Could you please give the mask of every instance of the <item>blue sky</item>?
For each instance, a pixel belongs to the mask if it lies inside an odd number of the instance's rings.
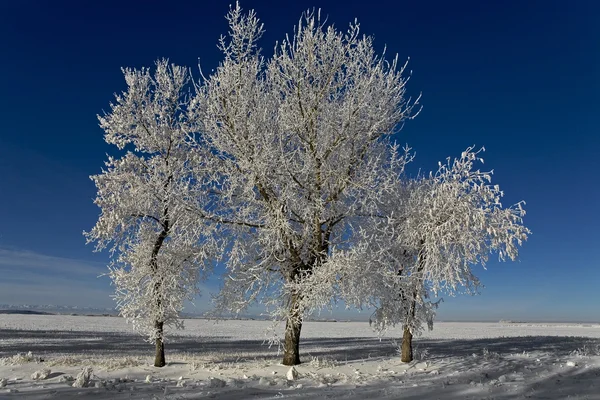
[[[289,33],[303,10],[316,5],[340,29],[357,17],[364,33],[374,35],[376,46],[403,59],[410,57],[411,78],[408,91],[414,96],[422,92],[423,112],[398,134],[397,141],[410,144],[418,154],[413,168],[431,169],[447,156],[455,156],[471,144],[486,146],[485,167],[495,170],[494,179],[506,193],[505,203],[527,201],[526,225],[534,232],[515,263],[490,262],[488,270],[477,269],[485,287],[480,296],[446,299],[439,311],[440,319],[600,320],[600,232],[600,190],[598,185],[600,84],[600,3],[593,1],[421,1],[314,1],[274,2],[246,0],[241,6],[256,9],[267,30],[262,43],[266,55],[270,53],[274,42]],[[105,307],[112,306],[110,280],[96,277],[104,272],[109,254],[95,253],[86,245],[81,231],[91,229],[100,211],[91,203],[96,191],[88,176],[99,172],[108,153],[115,151],[105,144],[96,117],[125,85],[119,68],[149,66],[160,56],[195,69],[199,56],[204,70],[209,72],[218,62],[217,38],[226,32],[227,1],[180,1],[169,4],[157,1],[24,1],[0,2],[0,188],[0,303],[58,304]],[[205,286],[207,290],[219,285],[215,278]],[[206,309],[207,295],[196,304]]]

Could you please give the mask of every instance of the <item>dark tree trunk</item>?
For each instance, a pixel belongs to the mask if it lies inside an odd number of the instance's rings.
[[[154,367],[162,367],[166,365],[164,349],[163,334],[163,322],[156,322],[155,325],[156,331],[157,329],[158,336],[155,341],[155,356]]]
[[[401,362],[409,362],[413,361],[412,337],[413,337],[409,327],[405,325],[403,336],[401,348]]]
[[[409,319],[404,327],[403,337],[402,341],[401,350],[401,362],[409,362],[413,361],[412,340],[413,336],[409,326],[408,322],[412,323],[414,321],[416,312],[416,300],[411,301],[411,307],[409,311]],[[414,297],[418,294],[415,290]]]
[[[152,273],[156,275],[159,274],[158,262],[157,257],[162,246],[169,233],[170,225],[168,207],[165,207],[163,214],[164,217],[162,223],[163,229],[155,243],[152,251],[150,264]],[[155,340],[155,356],[154,367],[162,367],[166,365],[164,350],[164,329],[164,322],[156,320],[154,324],[156,331],[157,338]],[[154,290],[154,294],[156,297],[156,306],[157,310],[161,310],[162,306],[162,288],[161,281],[159,280],[155,283]],[[169,177],[167,183],[173,178]],[[165,188],[167,188],[169,184],[165,184]]]
[[[300,338],[302,323],[302,313],[298,305],[299,295],[294,293],[291,298],[290,311],[290,316],[286,322],[286,326],[284,346],[284,354],[282,363],[287,366],[291,366],[300,364],[300,357],[299,350]]]
[[[408,315],[407,322],[404,327],[403,337],[401,347],[401,362],[409,362],[413,361],[413,353],[412,342],[413,336],[409,324],[413,323],[416,315],[417,297],[419,297],[420,287],[423,283],[418,279],[415,289],[412,295],[412,299]],[[416,273],[419,274],[423,271],[425,264],[425,255],[423,250],[420,250],[418,257],[418,265]],[[421,239],[420,246],[424,246],[424,241]]]

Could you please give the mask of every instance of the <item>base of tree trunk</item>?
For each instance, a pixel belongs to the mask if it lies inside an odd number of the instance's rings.
[[[157,322],[155,325],[159,333],[159,337],[155,341],[155,356],[154,367],[162,367],[166,365],[164,349],[164,343],[162,338],[163,326],[163,322]]]
[[[405,326],[404,330],[402,342],[401,347],[401,362],[409,362],[413,361],[413,357],[412,340],[413,336],[409,328]]]
[[[288,366],[292,366],[300,364],[299,344],[300,340],[300,336],[302,324],[300,321],[288,320],[286,323],[285,339],[284,344],[284,354],[282,364]]]

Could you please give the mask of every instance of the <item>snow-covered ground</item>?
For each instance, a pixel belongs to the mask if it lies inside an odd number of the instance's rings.
[[[186,320],[186,330],[173,332],[166,346],[168,366],[161,368],[151,367],[153,348],[132,331],[120,317],[101,317],[28,315],[0,315],[0,398],[63,399],[86,397],[98,399],[201,399],[205,398],[232,399],[307,398],[372,399],[600,399],[600,324],[476,323],[437,323],[434,330],[415,340],[417,360],[409,364],[401,363],[397,353],[399,330],[390,331],[381,341],[365,322],[308,322],[303,325],[301,348],[303,364],[295,368],[300,375],[292,380],[287,379],[289,368],[281,365],[277,346],[268,347],[265,332],[271,323],[260,321],[228,321]],[[75,378],[87,366],[94,368],[89,387],[73,387],[67,376]],[[34,380],[31,375],[37,372],[49,375],[44,379]]]

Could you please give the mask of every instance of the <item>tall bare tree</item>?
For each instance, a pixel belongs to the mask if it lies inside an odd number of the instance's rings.
[[[274,55],[266,61],[260,54],[257,43],[264,30],[253,10],[245,15],[237,4],[227,15],[231,32],[219,42],[225,60],[203,84],[195,101],[194,114],[202,119],[205,139],[219,158],[216,175],[222,177],[214,189],[220,200],[220,217],[237,223],[230,225],[233,240],[228,260],[228,277],[219,296],[220,304],[233,311],[240,311],[256,300],[268,305],[274,318],[286,322],[283,365],[300,364],[299,346],[302,323],[312,299],[311,290],[304,290],[302,283],[317,271],[326,267],[335,248],[349,245],[349,225],[358,218],[367,217],[376,212],[383,187],[380,178],[390,146],[388,137],[397,131],[401,123],[415,115],[413,103],[405,97],[404,66],[399,66],[396,58],[389,61],[374,51],[372,38],[359,35],[359,25],[354,21],[345,33],[322,23],[319,13],[308,12],[303,15],[293,33],[276,46]],[[403,155],[392,162],[403,166]]]
[[[166,325],[181,327],[180,312],[186,299],[191,300],[197,295],[197,283],[218,248],[213,233],[214,227],[198,219],[196,210],[201,209],[206,199],[198,186],[202,181],[199,172],[203,170],[199,150],[191,153],[188,138],[198,128],[187,117],[189,75],[186,69],[161,60],[157,62],[154,74],[148,69],[123,69],[128,90],[116,96],[116,103],[111,104],[111,112],[98,117],[107,143],[115,145],[125,153],[116,159],[110,156],[102,173],[91,177],[97,188],[95,203],[102,211],[94,228],[85,234],[89,242],[96,242],[96,251],[110,247],[112,261],[109,273],[116,291],[115,298],[121,314],[140,332],[156,345],[155,367],[165,366],[164,342]]]
[[[345,255],[345,264],[354,265],[350,281],[344,287],[345,296],[357,305],[365,305],[365,299],[371,300],[367,305],[377,307],[373,320],[379,330],[398,324],[403,325],[402,361],[409,362],[413,360],[412,347],[413,334],[419,332],[426,323],[431,329],[437,304],[428,300],[429,296],[444,293],[453,295],[459,292],[476,293],[480,283],[472,269],[476,265],[485,266],[491,254],[497,254],[501,261],[517,259],[518,249],[531,233],[523,224],[524,201],[505,208],[500,201],[504,194],[497,185],[491,185],[491,173],[474,169],[475,162],[484,162],[472,146],[453,161],[449,157],[446,163],[440,163],[437,172],[414,179],[403,178],[389,197],[383,200],[382,212],[387,216],[368,226],[362,233],[364,245]]]

